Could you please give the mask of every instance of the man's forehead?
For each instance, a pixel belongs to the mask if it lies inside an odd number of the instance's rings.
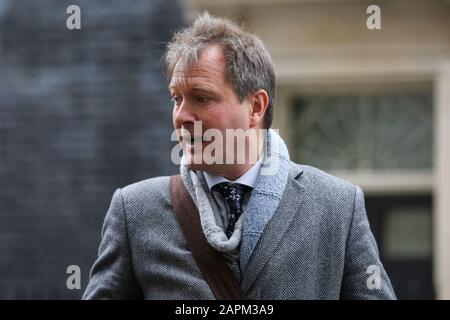
[[[186,70],[175,70],[172,77],[171,81],[169,85],[169,89],[207,89],[212,89],[225,83],[225,78],[224,71],[217,68],[190,68]]]
[[[169,90],[201,90],[212,91],[217,90],[217,84],[213,82],[209,81],[201,80],[194,78],[177,78],[173,77],[171,82],[169,86]]]
[[[226,81],[225,70],[225,59],[221,48],[216,46],[211,46],[204,49],[200,54],[198,60],[188,65],[182,61],[179,61],[175,66],[172,76],[171,82],[168,89],[176,88],[181,86],[186,87],[196,86],[205,82],[212,82],[218,84],[221,82]]]

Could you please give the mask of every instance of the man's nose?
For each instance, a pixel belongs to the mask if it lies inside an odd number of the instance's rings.
[[[195,122],[194,121],[198,120],[196,115],[191,104],[187,101],[183,100],[178,108],[175,109],[174,114],[173,113],[175,127],[179,128],[183,126],[186,127],[187,124],[192,124]]]

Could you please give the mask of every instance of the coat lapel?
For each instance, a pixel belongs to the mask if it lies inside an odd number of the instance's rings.
[[[303,171],[299,166],[291,165],[290,171],[286,187],[278,207],[273,217],[267,224],[251,256],[246,270],[243,276],[242,283],[242,288],[244,295],[250,290],[254,282],[268,260],[272,257],[275,250],[283,238],[286,231],[292,222],[295,215],[298,210],[303,199],[303,186],[300,184],[299,179]]]

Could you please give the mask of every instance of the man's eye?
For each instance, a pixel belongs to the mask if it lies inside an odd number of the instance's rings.
[[[211,99],[209,97],[203,96],[199,96],[198,95],[197,100],[202,103],[206,103],[210,101]]]
[[[180,105],[182,100],[180,96],[172,96],[172,100],[174,104],[179,105]]]

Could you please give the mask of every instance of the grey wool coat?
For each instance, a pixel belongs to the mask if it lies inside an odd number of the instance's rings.
[[[291,163],[287,185],[277,211],[268,223],[253,252],[245,272],[239,278],[244,297],[251,300],[268,299],[395,299],[393,288],[380,260],[376,243],[370,229],[365,210],[363,193],[360,188],[312,167]],[[132,184],[116,191],[113,196],[110,207],[105,217],[98,257],[91,270],[90,280],[82,299],[214,299],[214,295],[204,279],[185,241],[173,211],[169,191],[169,177],[157,177]]]

